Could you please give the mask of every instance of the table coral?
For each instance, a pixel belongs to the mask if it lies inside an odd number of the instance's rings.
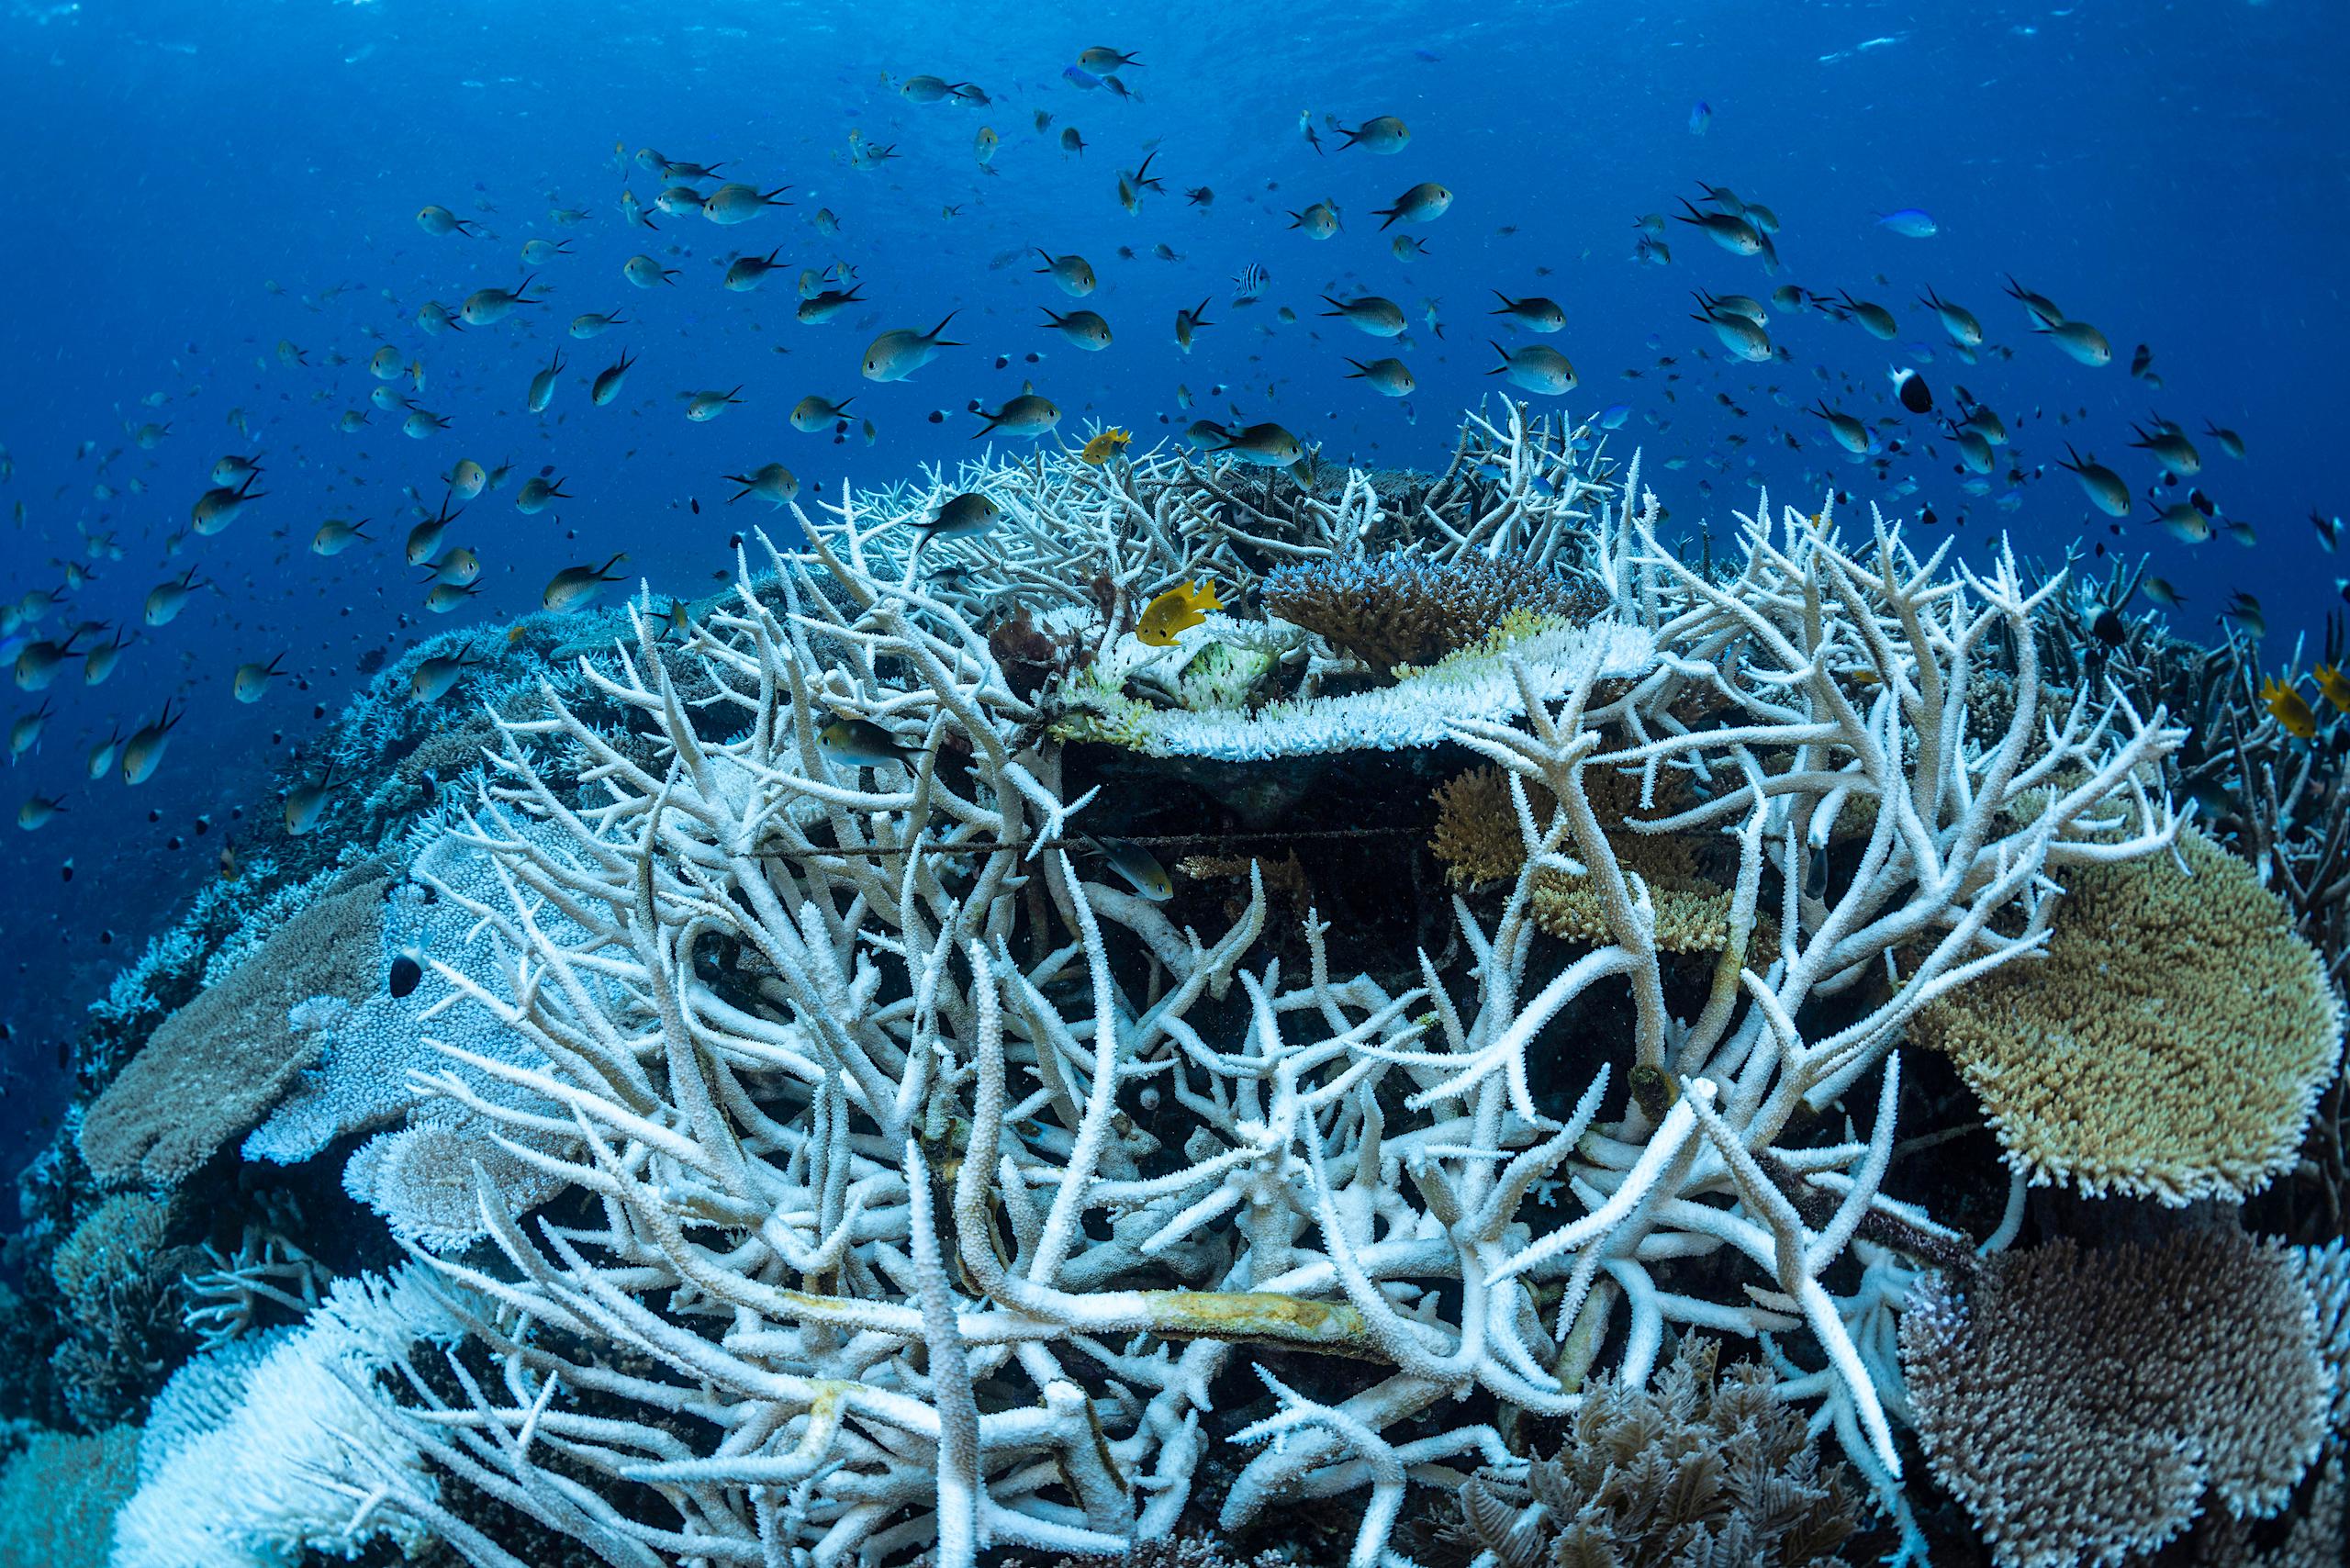
[[[1909,1402],[1935,1478],[1968,1508],[2001,1568],[2049,1568],[2078,1562],[2110,1563],[2162,1547],[2200,1513],[2207,1491],[2233,1516],[2264,1517],[2277,1513],[2321,1449],[2329,1388],[2314,1353],[2312,1306],[2283,1248],[2218,1229],[2186,1232],[2160,1245],[2085,1252],[2068,1241],[1988,1260],[1970,1280],[1937,1274],[1918,1291],[1900,1329]]]
[[[1912,1032],[1921,1044],[1948,1053],[1982,1100],[2011,1162],[2039,1182],[2065,1182],[2089,1193],[2152,1196],[2175,1205],[2207,1196],[2243,1198],[2291,1165],[2315,1102],[2340,1062],[2343,1014],[2315,952],[2293,932],[2287,910],[2245,865],[2191,829],[2180,835],[2177,855],[2077,871],[2041,956],[1941,1000],[1919,1014]]]
[[[377,985],[384,965],[379,919],[386,886],[380,875],[362,873],[291,916],[241,961],[168,1018],[88,1110],[79,1133],[80,1150],[102,1180],[175,1185],[264,1117],[315,1054],[313,1044],[287,1021],[294,1007],[315,995],[360,996]]]

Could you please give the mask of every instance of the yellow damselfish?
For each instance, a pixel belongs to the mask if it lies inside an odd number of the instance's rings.
[[[1112,428],[1102,431],[1088,441],[1079,454],[1080,460],[1089,465],[1101,465],[1127,447],[1131,440],[1130,432],[1123,429]]]
[[[2314,671],[2314,678],[2322,695],[2339,711],[2350,714],[2350,676],[2345,676],[2338,665],[2321,665]]]
[[[2269,678],[2265,680],[2260,695],[2263,702],[2280,725],[2291,735],[2305,740],[2312,738],[2315,731],[2315,715],[2306,701],[2294,688]]]
[[[1207,611],[1222,610],[1213,580],[1202,587],[1189,580],[1153,598],[1141,612],[1136,630],[1137,639],[1148,646],[1162,647],[1173,645],[1181,632],[1204,622]]]

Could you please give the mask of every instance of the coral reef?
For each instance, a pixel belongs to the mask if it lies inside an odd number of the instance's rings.
[[[498,1177],[518,1215],[553,1195],[561,1186],[493,1140],[465,1099],[488,1096],[546,1116],[556,1103],[512,1092],[500,1065],[539,1059],[535,1047],[475,999],[488,986],[502,991],[516,983],[499,973],[498,949],[476,930],[493,899],[502,904],[509,889],[490,859],[451,836],[440,834],[416,854],[386,916],[387,932],[400,946],[431,957],[412,990],[397,995],[380,969],[358,997],[316,996],[300,1005],[299,1027],[318,1043],[317,1059],[302,1070],[270,1114],[243,1142],[244,1157],[289,1164],[311,1159],[342,1137],[390,1127],[356,1151],[345,1169],[345,1190],[384,1215],[397,1238],[437,1247],[459,1249],[487,1235],[473,1210],[470,1170],[477,1160]],[[538,913],[534,921],[560,940],[575,940],[582,933],[556,909]],[[422,1080],[452,1073],[464,1092],[431,1095]],[[576,1139],[560,1131],[532,1145],[568,1151]],[[468,1055],[461,1064],[449,1054],[453,1047]]]
[[[1663,953],[1719,953],[1729,946],[1733,932],[1733,891],[1701,873],[1700,858],[1714,847],[1697,836],[1643,833],[1634,824],[1657,815],[1639,809],[1639,777],[1594,770],[1586,775],[1587,793],[1594,814],[1622,871],[1638,878],[1655,908],[1654,943]],[[1465,771],[1433,792],[1438,814],[1430,846],[1455,884],[1473,886],[1517,876],[1556,804],[1542,786],[1521,781],[1528,814],[1521,820],[1507,770],[1489,766]],[[1590,947],[1611,940],[1604,889],[1584,870],[1558,864],[1541,868],[1534,879],[1531,914],[1540,930],[1572,944]],[[1757,924],[1766,945],[1770,939],[1768,922]]]
[[[2215,1195],[2240,1199],[2292,1165],[2317,1098],[2340,1066],[2343,1014],[2314,951],[2293,932],[2286,907],[2257,882],[2253,869],[2192,830],[2180,834],[2176,856],[2085,868],[2075,877],[2042,953],[1921,1011],[1911,1030],[1919,1044],[1950,1053],[1982,1100],[2011,1161],[2036,1182],[2067,1182],[2088,1193],[2154,1196],[2172,1205]]]
[[[2001,1568],[2040,1568],[2078,1562],[2112,1562],[2164,1546],[2196,1519],[2207,1492],[2239,1518],[2275,1515],[2321,1450],[2330,1387],[2314,1352],[2312,1307],[2282,1248],[2226,1229],[2194,1229],[2156,1246],[2085,1252],[2068,1240],[1986,1260],[1969,1279],[1934,1275],[1914,1292],[1899,1334],[1909,1403],[1935,1478],[1968,1508]]]
[[[1689,1336],[1650,1389],[1635,1389],[1603,1381],[1572,1418],[1564,1443],[1554,1458],[1533,1460],[1522,1477],[1473,1475],[1457,1497],[1463,1534],[1499,1568],[1567,1568],[1594,1562],[1652,1568],[1688,1563],[1732,1562],[1762,1568],[1841,1568],[1841,1548],[1856,1529],[1858,1500],[1846,1486],[1842,1466],[1823,1465],[1799,1415],[1777,1398],[1769,1369],[1745,1361],[1715,1377],[1719,1342]]]
[[[1964,1239],[1887,1192],[1902,1076],[1891,1048],[1921,1008],[2043,946],[2068,877],[2166,850],[2179,823],[2146,780],[2177,734],[2111,700],[2042,707],[2028,592],[2010,564],[1948,577],[1883,524],[1848,551],[1831,524],[1758,509],[1728,574],[1703,575],[1656,543],[1653,504],[1575,470],[1573,452],[1515,420],[1493,436],[1603,521],[1572,531],[1572,566],[1606,592],[1606,617],[1467,654],[1368,693],[1314,690],[1315,655],[1267,622],[1216,617],[1178,637],[1267,651],[1298,683],[1245,710],[1187,710],[1121,617],[1169,581],[1242,578],[1254,546],[1230,532],[1167,530],[1125,476],[1047,462],[984,472],[1011,524],[913,577],[904,531],[951,482],[890,498],[849,497],[690,633],[714,697],[688,716],[653,624],[589,681],[660,743],[624,749],[560,700],[516,736],[455,839],[499,867],[507,902],[466,912],[506,956],[488,976],[442,972],[541,1053],[497,1070],[565,1115],[469,1097],[466,1107],[515,1136],[576,1133],[577,1152],[532,1159],[596,1202],[526,1228],[487,1182],[476,1196],[500,1264],[437,1263],[510,1315],[474,1333],[501,1375],[453,1391],[411,1378],[407,1440],[467,1485],[621,1562],[668,1551],[755,1560],[779,1541],[823,1564],[934,1546],[942,1563],[968,1564],[980,1545],[1102,1552],[1169,1533],[1198,1501],[1237,1533],[1279,1501],[1360,1495],[1349,1560],[1377,1562],[1414,1483],[1465,1466],[1522,1479],[1528,1462],[1458,1399],[1534,1421],[1572,1418],[1592,1372],[1645,1388],[1672,1325],[1785,1345],[1780,1394],[1836,1438],[1868,1495],[1904,1519],[1893,1320],[1919,1261],[1964,1253]],[[1086,826],[1125,826],[1099,790],[1069,788],[1069,723],[1115,697],[1145,743],[1203,734],[1236,766],[1324,754],[1326,796],[1389,745],[1460,746],[1547,790],[1556,804],[1506,888],[1457,914],[1452,946],[1347,966],[1348,935],[1309,917],[1302,966],[1251,962],[1267,915],[1260,886],[1221,934],[1177,926],[1191,894],[1087,877]],[[1720,962],[1684,1015],[1668,1010],[1655,897],[1598,817],[1619,789],[1643,804],[1631,833],[1719,842],[1730,868]],[[1095,655],[1022,695],[980,630],[1014,599]],[[1605,939],[1538,971],[1537,888],[1553,871],[1590,879]],[[1988,745],[1968,741],[1972,669],[2004,650],[2020,665],[2009,723]],[[1487,541],[1564,570],[1561,502],[1528,500]],[[501,1564],[478,1527],[394,1476],[384,1505]],[[1345,556],[1382,507],[1351,478],[1315,548]],[[835,762],[816,732],[832,716],[876,727],[899,748]],[[606,796],[575,811],[545,760],[558,734]],[[1252,1371],[1273,1402],[1228,1416]]]
[[[2143,623],[2094,656],[2069,578],[1915,551],[1901,529],[1756,505],[1717,561],[1659,540],[1660,508],[1591,432],[1504,404],[1469,419],[1443,475],[1243,475],[1169,452],[979,463],[834,499],[784,546],[753,535],[722,595],[427,640],[388,662],[333,732],[343,790],[325,833],[257,848],[116,987],[83,1055],[91,1106],[21,1186],[23,1298],[0,1306],[10,1407],[97,1429],[146,1413],[139,1493],[121,1515],[114,1568],[211,1568],[321,1559],[818,1568],[984,1562],[1669,1563],[2095,1559],[2154,1546],[2180,1562],[2308,1563],[2339,1542],[2349,1294],[2341,1249],[2251,1240],[2256,1213],[2322,1214],[2340,1020],[2322,764],[2273,834],[2207,803],[2220,753],[2172,717],[2233,710]],[[968,489],[998,503],[993,530],[912,553],[915,524]],[[1168,635],[1141,611],[1171,587],[1214,581],[1225,608]],[[209,1073],[240,1080],[182,1129],[155,1109]],[[478,657],[438,704],[410,694],[423,659]],[[2275,774],[2300,763],[2238,713],[2236,756]]]
[[[1531,820],[1523,827],[1515,802],[1512,773],[1495,765],[1485,765],[1464,770],[1431,791],[1438,813],[1428,847],[1445,866],[1447,879],[1457,887],[1469,888],[1515,878],[1525,864],[1528,837],[1539,838],[1540,830],[1528,831],[1532,823],[1547,821],[1557,804],[1541,785],[1516,778],[1516,789],[1524,795]]]
[[[50,1257],[50,1273],[63,1296],[78,1312],[94,1313],[103,1308],[107,1297],[151,1271],[156,1255],[163,1249],[171,1224],[170,1201],[144,1192],[111,1196],[92,1212]]]

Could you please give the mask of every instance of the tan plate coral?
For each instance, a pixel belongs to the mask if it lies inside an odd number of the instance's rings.
[[[1915,1040],[1949,1054],[1983,1103],[2011,1162],[2039,1182],[2067,1182],[2088,1193],[2151,1196],[2174,1204],[2206,1197],[2242,1198],[2291,1166],[2311,1108],[2338,1062],[2343,1019],[2314,950],[2293,934],[2286,910],[2246,866],[2190,828],[2178,835],[2179,862],[2166,856],[2082,868],[2072,875],[2042,958],[2011,965],[1926,1007],[1911,1027]]]

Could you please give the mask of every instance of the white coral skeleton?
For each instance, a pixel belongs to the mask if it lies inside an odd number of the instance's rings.
[[[518,1222],[494,1191],[479,1195],[505,1266],[433,1265],[510,1310],[469,1318],[477,1350],[451,1378],[411,1366],[407,1424],[422,1450],[493,1497],[620,1564],[881,1562],[926,1548],[955,1568],[989,1544],[1106,1553],[1175,1529],[1218,1441],[1239,1444],[1220,1523],[1237,1530],[1280,1501],[1364,1494],[1354,1564],[1405,1562],[1389,1537],[1408,1487],[1525,1462],[1479,1409],[1565,1416],[1597,1371],[1644,1382],[1673,1325],[1762,1342],[1888,1507],[1897,1507],[1899,1387],[1890,1325],[1911,1267],[1864,1230],[1972,1244],[1880,1188],[1893,1158],[1903,1022],[1936,996],[2035,950],[2071,866],[2163,851],[2179,821],[2152,779],[2179,734],[2107,691],[2045,705],[2030,624],[2062,578],[2028,592],[2009,555],[1980,574],[1916,552],[1882,519],[1852,548],[1827,518],[1740,516],[1738,571],[1701,573],[1658,542],[1655,504],[1548,424],[1472,418],[1446,485],[1479,500],[1396,518],[1363,474],[1281,526],[1239,486],[1156,454],[1105,470],[1047,458],[835,506],[674,649],[651,616],[593,682],[660,740],[657,765],[556,705],[526,723],[459,834],[496,856],[509,897],[473,911],[502,944],[501,986],[442,972],[544,1053],[539,1066],[449,1053],[527,1093],[494,1101],[451,1074],[432,1085],[505,1129],[514,1157],[593,1195],[594,1224]],[[1303,554],[1365,551],[1377,537],[1437,553],[1520,552],[1605,583],[1615,625],[1511,658],[1518,712],[1451,721],[1452,738],[1509,771],[1528,862],[1494,913],[1454,902],[1460,941],[1398,979],[1349,971],[1347,935],[1309,916],[1304,972],[1251,958],[1270,916],[1262,876],[1230,929],[1203,934],[1084,866],[1092,791],[1069,795],[1053,686],[1022,696],[990,651],[986,619],[1019,599],[1130,667],[1132,610],[1166,586]],[[1670,1015],[1647,887],[1617,863],[1583,782],[1595,768],[1676,782],[1699,803],[1617,830],[1731,834],[1739,861],[1729,945],[1695,1017]],[[1613,940],[1569,959],[1538,940],[1529,901],[1546,868],[1593,878]],[[951,491],[984,485],[1009,514],[993,536],[908,558],[909,522]],[[879,723],[905,745],[905,765],[836,765],[817,733],[835,716]],[[1969,737],[1970,679],[1998,655],[2016,670],[2014,714],[1988,742]],[[380,1496],[497,1568],[512,1555],[389,1474]],[[1710,1255],[1743,1268],[1734,1294],[1700,1297],[1671,1288],[1674,1262]],[[576,747],[596,803],[565,804],[532,737]],[[1298,629],[1257,624],[1261,645],[1326,670],[1337,656]],[[1260,1345],[1320,1369],[1310,1393],[1248,1362]],[[1570,1109],[1536,1092],[1565,1058],[1588,1085]],[[1559,1023],[1603,996],[1628,1033]],[[1264,1393],[1270,1413],[1244,1427],[1214,1407]],[[689,706],[671,670],[696,665],[716,687]],[[1628,630],[1653,654],[1601,674]]]

